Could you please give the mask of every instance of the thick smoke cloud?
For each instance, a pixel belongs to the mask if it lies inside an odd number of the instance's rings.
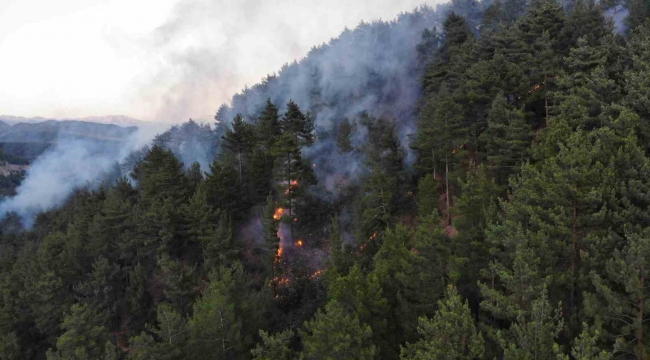
[[[403,146],[408,149],[409,136],[415,129],[415,115],[420,97],[420,80],[422,67],[418,60],[417,48],[424,28],[439,27],[447,11],[446,7],[434,10],[425,6],[416,11],[399,15],[394,21],[388,22],[379,21],[361,24],[355,30],[346,30],[337,38],[324,45],[314,49],[301,61],[283,67],[277,75],[268,77],[262,82],[235,95],[229,105],[219,112],[220,119],[226,122],[239,112],[252,121],[256,118],[269,98],[283,110],[288,100],[293,100],[305,111],[311,111],[314,116],[319,138],[313,146],[303,150],[303,154],[312,160],[321,185],[328,191],[334,191],[337,184],[346,179],[356,179],[364,170],[361,154],[357,151],[345,154],[338,153],[335,141],[338,127],[343,119],[357,120],[366,113],[376,117],[385,117],[396,121],[398,134]],[[357,121],[351,141],[359,149],[366,141],[368,129]]]
[[[354,27],[363,20],[392,19],[400,12],[414,9],[425,0],[359,0],[355,1],[339,0],[318,1],[314,0],[281,0],[272,2],[259,0],[227,1],[201,0],[183,0],[176,5],[167,20],[147,39],[138,44],[156,59],[151,65],[154,70],[139,80],[136,106],[145,108],[148,117],[159,120],[178,122],[193,118],[209,118],[221,104],[246,85],[252,85],[268,74],[280,68],[282,64],[302,58],[315,45],[326,42],[335,37],[346,27]]]
[[[154,133],[146,129],[135,132],[124,141],[117,143],[113,142],[109,143],[83,139],[62,139],[35,160],[27,172],[26,178],[18,188],[15,196],[0,203],[0,219],[9,212],[17,213],[22,219],[24,227],[31,227],[36,215],[41,212],[60,206],[70,195],[75,189],[85,186],[96,186],[110,173],[115,170],[117,164],[123,160],[127,155],[150,141]]]

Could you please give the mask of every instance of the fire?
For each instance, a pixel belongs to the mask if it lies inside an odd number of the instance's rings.
[[[298,185],[298,180],[291,180],[290,182],[290,186],[293,187],[297,187]]]
[[[277,208],[274,213],[273,217],[276,221],[281,219],[285,212],[285,209],[283,208]]]
[[[317,164],[314,163],[313,166],[315,169],[317,166]]]
[[[317,271],[309,277],[311,278],[309,279],[313,279],[323,274],[324,272],[324,270],[319,270]]]
[[[298,218],[297,217],[293,219],[294,222],[298,222]]]
[[[367,239],[370,241],[372,241],[376,239],[378,235],[378,232],[376,232]]]
[[[295,244],[297,247],[302,247],[304,245],[303,241],[299,239]]]

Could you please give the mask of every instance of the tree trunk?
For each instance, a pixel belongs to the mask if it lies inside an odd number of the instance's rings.
[[[636,347],[637,359],[642,360],[646,360],[646,354],[644,344],[643,318],[644,310],[644,297],[643,293],[644,287],[644,265],[641,265],[641,277],[639,287],[639,296],[637,304],[637,321],[636,340],[637,342]]]
[[[242,155],[241,151],[239,151],[238,156],[239,168],[239,172],[240,184],[241,184],[243,180],[242,171]]]
[[[435,156],[435,152],[432,148],[432,154],[433,170],[433,176],[435,180],[436,178],[436,167]]]
[[[577,200],[574,196],[573,203],[572,231],[572,244],[571,248],[572,252],[571,271],[571,279],[570,277],[571,284],[569,310],[570,311],[573,309],[575,300],[575,285],[576,269],[578,260],[577,241],[578,243],[577,234]]]
[[[446,174],[445,172],[446,190],[446,195],[447,225],[451,225],[450,201],[449,184],[448,176],[449,176],[448,158],[446,158],[445,163],[445,168]]]

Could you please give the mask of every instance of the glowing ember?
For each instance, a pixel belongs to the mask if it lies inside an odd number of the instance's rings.
[[[317,166],[314,162],[313,167],[315,168]]]
[[[283,208],[277,208],[274,213],[273,217],[276,221],[281,219],[285,212],[285,209]]]
[[[298,218],[294,218],[293,222],[294,220],[294,222],[298,222]]]
[[[298,185],[298,180],[291,180],[290,182],[290,186],[293,187],[299,186]]]
[[[317,271],[309,277],[311,278],[309,279],[313,279],[323,274],[324,272],[324,270],[319,270]]]
[[[376,232],[367,239],[370,241],[372,241],[376,239],[378,235],[378,232]]]
[[[304,244],[302,240],[299,240],[294,244],[298,247],[302,247]]]

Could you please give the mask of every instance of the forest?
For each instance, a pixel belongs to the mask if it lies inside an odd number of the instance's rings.
[[[328,46],[379,48],[372,56],[400,65],[382,46],[411,47],[415,58],[390,77],[366,61],[365,91],[312,85],[303,94],[287,90],[286,78],[297,79],[303,65],[314,84],[325,84],[323,68],[308,62],[291,65],[254,88],[244,90],[216,112],[214,125],[201,125],[191,120],[157,136],[150,145],[132,153],[99,183],[77,189],[62,206],[40,213],[28,228],[18,214],[9,213],[0,222],[0,359],[255,359],[260,360],[403,359],[498,359],[561,360],[650,359],[650,281],[644,274],[650,258],[650,0],[630,0],[624,4],[583,0],[561,3],[551,0],[477,2],[465,0],[449,3],[441,11],[423,8],[401,17],[418,28],[418,43],[369,41],[376,38],[398,39],[405,31],[401,22],[363,25],[313,52],[328,60]],[[607,14],[623,5],[630,11],[623,24],[615,24]],[[403,102],[397,94],[407,87],[414,75],[417,90]],[[343,103],[352,111],[328,111]]]

